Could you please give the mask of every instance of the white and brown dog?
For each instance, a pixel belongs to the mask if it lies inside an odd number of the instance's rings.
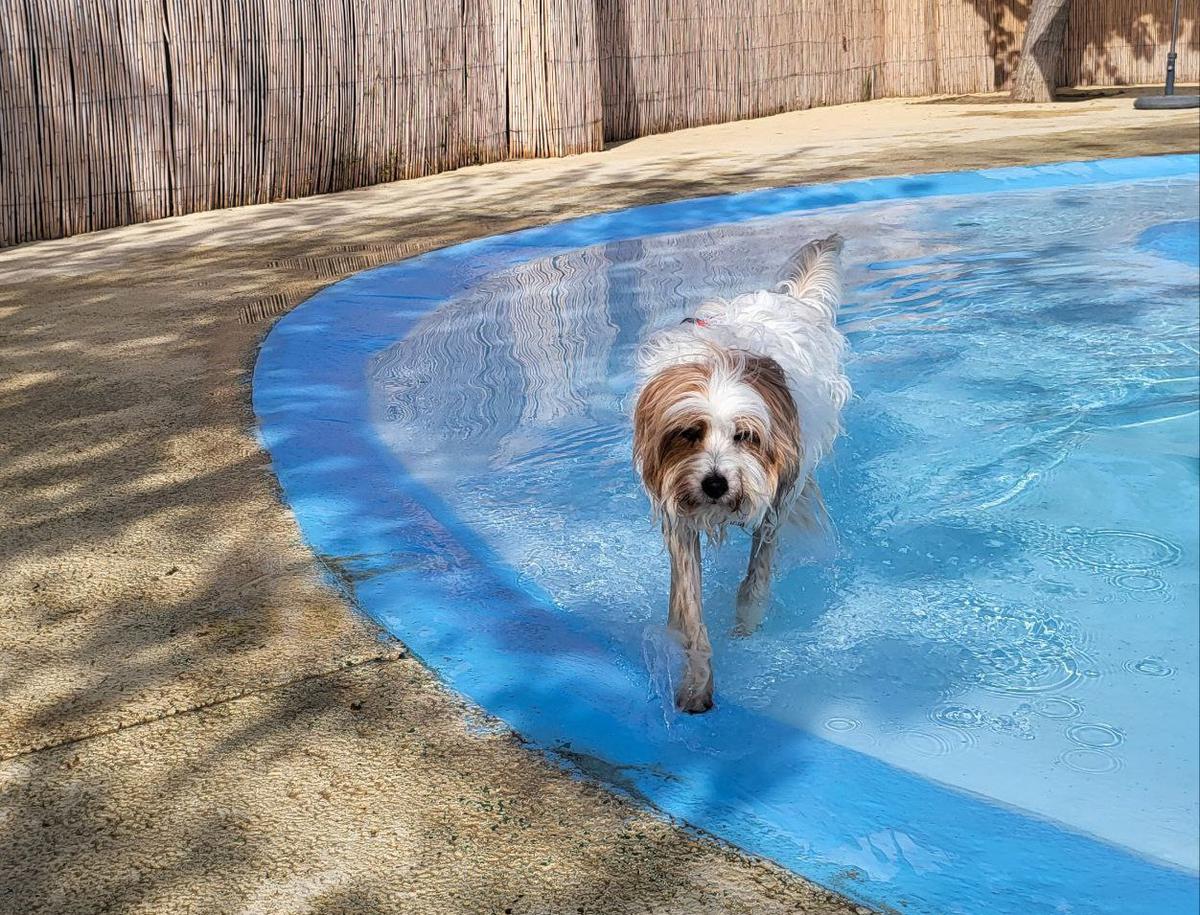
[[[634,418],[634,459],[663,531],[672,564],[668,626],[682,640],[687,666],[674,698],[681,711],[704,712],[712,707],[711,647],[702,616],[700,534],[719,544],[729,524],[753,531],[749,565],[737,596],[736,633],[746,635],[758,628],[769,594],[771,571],[780,527],[790,520],[806,524],[819,522],[824,509],[812,474],[840,431],[840,413],[851,392],[841,365],[846,341],[835,326],[841,291],[839,256],[843,239],[836,235],[809,243],[791,258],[777,287],[703,305],[693,318],[653,336],[641,346],[638,358],[641,382]]]

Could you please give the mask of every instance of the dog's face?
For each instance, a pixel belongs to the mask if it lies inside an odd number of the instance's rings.
[[[685,524],[719,537],[726,524],[756,525],[795,481],[800,462],[801,442],[796,410],[782,369],[773,359],[716,349],[709,358],[665,368],[647,381],[639,395],[634,418],[634,455],[648,495],[667,524]]]

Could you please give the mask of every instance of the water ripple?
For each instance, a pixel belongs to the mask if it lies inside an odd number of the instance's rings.
[[[988,717],[982,710],[960,705],[949,705],[934,709],[931,713],[931,718],[939,724],[962,729],[983,727],[987,725]]]
[[[1050,719],[1073,719],[1083,714],[1083,706],[1076,700],[1060,696],[1051,696],[1039,699],[1033,708],[1037,715]]]
[[[1167,591],[1166,582],[1160,577],[1143,572],[1127,572],[1116,575],[1109,579],[1113,585],[1123,590],[1143,595]]]
[[[1173,676],[1177,672],[1175,668],[1166,663],[1163,659],[1155,657],[1149,657],[1138,660],[1126,662],[1123,666],[1125,670],[1134,673],[1159,678]]]
[[[1105,724],[1084,723],[1071,726],[1066,729],[1066,736],[1073,742],[1087,747],[1100,749],[1114,747],[1124,742],[1124,734],[1118,729]]]
[[[1072,770],[1089,775],[1106,774],[1117,771],[1123,767],[1121,760],[1102,749],[1087,747],[1076,747],[1066,751],[1059,756],[1058,761]]]
[[[1073,527],[1064,529],[1057,561],[1081,569],[1103,572],[1119,572],[1141,574],[1175,565],[1179,562],[1182,552],[1180,547],[1168,539],[1144,532],[1123,530],[1088,530]]]
[[[906,729],[900,733],[900,741],[902,745],[918,755],[929,757],[940,757],[950,754],[955,748],[955,744],[945,734],[919,729]]]
[[[854,730],[858,728],[860,723],[857,719],[841,717],[831,717],[824,722],[824,727],[830,731],[839,732],[846,732]]]

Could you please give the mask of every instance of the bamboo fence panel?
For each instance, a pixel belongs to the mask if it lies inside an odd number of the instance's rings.
[[[1074,86],[1111,86],[1162,82],[1164,75],[1165,56],[1170,42],[1172,0],[1106,0],[1102,3],[1077,1],[1072,5],[1060,82]],[[1195,82],[1200,71],[1200,15],[1195,0],[1181,2],[1180,31],[1177,48],[1177,78],[1182,82]]]
[[[334,191],[511,157],[564,155],[655,132],[870,98],[987,91],[1007,86],[1019,53],[1028,0],[499,0],[31,0],[0,0],[0,246],[210,209]],[[1163,77],[1171,0],[1074,0],[1059,83],[1086,86],[1155,82]],[[1200,80],[1200,29],[1194,3],[1185,5],[1179,48],[1179,82]]]
[[[604,140],[600,103],[595,22],[591,6],[574,0],[497,0],[502,4],[506,35],[509,154],[514,157],[559,156],[601,148]]]

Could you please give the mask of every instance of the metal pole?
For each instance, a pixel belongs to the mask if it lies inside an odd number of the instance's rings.
[[[1148,95],[1137,97],[1134,101],[1134,108],[1142,110],[1160,110],[1194,108],[1200,108],[1200,95],[1186,95],[1178,96],[1174,95],[1177,57],[1176,51],[1180,9],[1180,0],[1174,0],[1173,19],[1169,54],[1167,56],[1167,64],[1165,90],[1163,95],[1152,96]]]
[[[1167,59],[1166,81],[1164,94],[1171,97],[1174,93],[1176,66],[1176,39],[1179,22],[1179,0],[1174,0],[1173,22],[1170,49]]]

